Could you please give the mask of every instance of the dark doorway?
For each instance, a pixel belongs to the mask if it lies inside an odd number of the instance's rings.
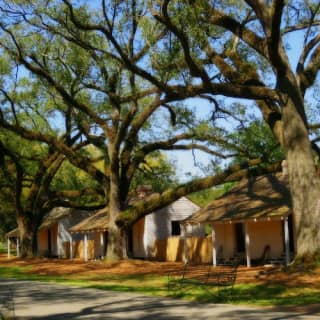
[[[104,240],[104,246],[103,251],[105,257],[107,253],[108,235],[108,232],[106,231],[103,232]]]
[[[127,236],[128,235],[127,241],[128,241],[127,251],[128,257],[133,258],[133,232],[132,225],[128,230]]]
[[[171,221],[171,231],[172,229],[171,235],[174,236],[180,236],[181,234],[180,222],[178,221]]]
[[[288,218],[289,235],[289,242],[290,252],[295,252],[294,240],[293,221],[293,216],[291,213]]]
[[[235,230],[236,244],[236,248],[238,253],[242,253],[245,252],[245,240],[244,231],[244,227],[243,223],[236,223],[235,226]]]
[[[289,239],[289,249],[291,253],[294,253],[295,251],[294,241],[293,228],[293,216],[291,213],[288,217],[288,221]],[[284,221],[282,221],[282,234],[283,244],[283,248],[285,248],[285,244]]]

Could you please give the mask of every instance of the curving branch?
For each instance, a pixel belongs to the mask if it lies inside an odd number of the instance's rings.
[[[276,90],[258,85],[239,84],[225,83],[204,83],[200,85],[189,85],[185,86],[177,85],[172,85],[171,87],[173,92],[165,96],[169,100],[176,100],[176,101],[209,93],[215,95],[223,95],[227,97],[230,97],[246,99],[261,100],[268,99],[276,101],[279,100],[278,92]]]
[[[267,23],[266,21],[268,18],[268,13],[269,9],[266,5],[265,1],[261,0],[245,0],[245,1],[254,11],[258,18],[261,22],[262,26],[265,27]]]
[[[261,55],[266,58],[268,57],[268,53],[266,44],[265,39],[259,36],[231,17],[226,15],[221,12],[215,11],[209,21],[212,25],[216,25],[221,27],[231,32],[242,40],[246,43],[257,52]]]
[[[44,212],[48,212],[49,211],[55,207],[64,207],[76,209],[81,210],[90,210],[94,211],[95,210],[99,210],[105,208],[106,204],[107,203],[98,204],[86,205],[82,205],[80,204],[76,201],[69,200],[53,199],[52,201],[45,206],[43,210]]]
[[[0,27],[3,31],[9,35],[11,39],[14,44],[17,51],[15,51],[2,43],[2,46],[13,58],[14,56],[18,63],[22,64],[25,68],[41,78],[46,80],[50,86],[56,90],[61,96],[65,102],[68,106],[76,108],[80,110],[89,116],[93,120],[98,124],[99,124],[107,133],[109,129],[104,120],[99,117],[94,111],[83,103],[76,100],[73,96],[68,93],[62,85],[60,85],[37,59],[34,55],[28,57],[24,54],[23,50],[16,39],[13,33],[0,22]],[[35,63],[34,65],[29,61],[34,61]]]
[[[63,0],[69,11],[71,20],[74,25],[81,30],[86,31],[96,31],[102,33],[106,38],[114,47],[126,68],[132,72],[140,76],[148,81],[163,91],[163,92],[170,91],[170,88],[165,84],[160,81],[150,73],[145,70],[134,63],[136,61],[130,59],[126,52],[125,53],[123,49],[112,33],[112,29],[108,28],[101,24],[93,24],[85,23],[77,19],[74,9],[71,3],[67,0]]]
[[[103,196],[105,196],[104,191],[102,188],[96,188],[94,189],[90,188],[86,188],[88,189],[76,190],[69,190],[55,191],[51,191],[49,192],[49,196],[53,198],[65,198],[72,199],[72,198],[76,199],[83,196],[89,196],[87,195],[94,196],[98,195]]]
[[[313,130],[320,129],[320,123],[312,123],[308,124],[308,129]]]
[[[11,189],[10,196],[12,196],[17,213],[19,214],[23,211],[21,204],[21,197],[23,189],[23,169],[20,163],[19,157],[12,151],[5,146],[0,139],[0,166],[4,173],[9,183],[8,185]],[[12,172],[5,162],[4,156],[8,156],[13,163],[15,168],[15,172]]]
[[[160,194],[154,194],[146,198],[131,205],[127,210],[123,211],[117,221],[118,225],[125,228],[130,226],[139,219],[154,211],[159,209],[188,194],[194,192],[227,182],[233,181],[237,181],[244,177],[252,175],[259,175],[272,172],[276,172],[281,170],[281,164],[277,163],[266,166],[258,166],[264,163],[259,159],[255,159],[243,164],[229,167],[228,169],[217,175],[195,180],[193,181],[168,190]]]
[[[64,157],[57,152],[51,151],[41,164],[34,177],[30,186],[29,194],[28,195],[28,199],[26,207],[26,211],[33,212],[32,208],[38,207],[39,205],[38,199],[43,195],[40,190],[48,190],[50,182],[57,171],[60,167],[63,161]]]
[[[62,142],[58,140],[54,137],[48,135],[42,134],[39,132],[32,132],[24,128],[17,125],[12,125],[6,122],[2,119],[0,119],[0,125],[6,129],[13,132],[18,133],[22,137],[33,142],[34,140],[43,142],[55,149],[66,156],[70,162],[77,167],[87,172],[88,174],[101,183],[104,181],[105,177],[102,172],[97,169],[89,163],[88,159],[80,157],[78,153],[71,148],[67,146]]]
[[[220,152],[213,150],[203,145],[193,143],[191,144],[181,144],[179,145],[175,144],[175,145],[159,147],[158,150],[174,151],[175,150],[194,150],[196,149],[204,152],[210,155],[224,159],[226,159],[237,156],[239,154],[232,153],[234,154],[224,154]]]
[[[157,95],[154,99],[152,103],[151,103],[138,115],[130,122],[130,129],[129,126],[129,121],[127,126],[129,130],[125,137],[123,136],[124,147],[123,148],[120,155],[120,159],[123,170],[125,172],[129,171],[130,161],[131,154],[136,144],[139,131],[146,122],[155,111],[163,104],[163,100],[160,99],[160,95]],[[131,112],[135,112],[136,105]],[[128,174],[128,177],[133,175]],[[122,132],[124,133],[124,127]]]
[[[270,12],[269,20],[266,26],[267,42],[268,50],[270,61],[275,68],[277,72],[278,76],[282,77],[286,72],[288,68],[288,64],[285,52],[282,44],[281,35],[281,20],[283,11],[285,4],[284,0],[273,0],[272,5]]]
[[[306,67],[303,69],[304,68],[299,69],[298,75],[300,82],[300,86],[302,94],[304,95],[307,89],[313,85],[316,79],[318,73],[320,69],[320,34],[313,39],[314,41],[315,39],[314,44],[309,45],[314,48],[314,50],[310,58],[310,60]],[[311,47],[310,50],[312,49]]]
[[[183,31],[178,29],[172,22],[169,16],[168,11],[168,7],[169,1],[163,1],[162,10],[162,15],[153,13],[154,18],[160,22],[167,27],[169,31],[173,33],[179,40],[183,50],[186,62],[189,68],[190,72],[193,77],[199,77],[205,82],[210,82],[210,79],[205,69],[198,65],[194,60],[191,54],[188,38]]]

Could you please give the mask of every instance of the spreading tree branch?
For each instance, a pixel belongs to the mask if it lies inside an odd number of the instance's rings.
[[[244,177],[251,175],[260,175],[281,170],[281,166],[279,162],[268,166],[258,166],[262,164],[262,159],[255,159],[247,162],[247,163],[240,165],[235,165],[230,167],[226,170],[216,175],[192,181],[192,182],[184,184],[172,189],[167,190],[161,194],[155,194],[148,197],[131,205],[127,210],[123,211],[117,221],[117,224],[122,227],[128,227],[141,218],[152,212],[169,204],[183,196],[188,194],[194,192],[204,189],[227,182],[233,181],[237,181]]]

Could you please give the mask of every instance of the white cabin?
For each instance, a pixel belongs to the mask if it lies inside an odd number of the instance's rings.
[[[132,253],[134,258],[143,258],[150,259],[155,258],[155,242],[158,240],[164,240],[173,237],[183,238],[185,230],[183,228],[180,222],[187,218],[201,208],[186,197],[182,197],[165,207],[147,215],[139,220],[133,225],[132,232]],[[187,231],[188,236],[200,237],[204,236],[204,226],[189,225]]]
[[[39,228],[37,236],[38,246],[38,255],[42,256],[55,257],[61,257],[59,258],[67,257],[69,249],[66,248],[66,244],[76,240],[77,236],[71,237],[71,233],[69,232],[69,228],[81,221],[89,216],[92,212],[61,207],[56,207],[49,212],[44,218],[42,223]]]

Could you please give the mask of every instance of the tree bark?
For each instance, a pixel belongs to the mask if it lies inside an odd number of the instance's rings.
[[[134,222],[150,213],[155,211],[168,205],[174,201],[187,194],[225,183],[225,182],[238,181],[244,177],[251,176],[256,176],[264,174],[276,172],[281,170],[281,166],[279,162],[268,166],[258,166],[264,162],[260,159],[252,159],[246,163],[234,165],[222,172],[216,175],[198,179],[165,191],[161,194],[154,194],[142,200],[136,202],[121,212],[117,221],[117,225],[123,226],[124,228],[128,228],[133,225]]]
[[[127,258],[127,246],[126,235],[125,230],[115,223],[120,215],[119,202],[111,199],[110,200],[107,212],[108,216],[108,238],[107,247],[106,260],[111,261],[115,261]]]
[[[317,173],[308,134],[304,112],[303,101],[296,86],[294,79],[287,75],[278,81],[278,85],[279,89],[282,93],[282,116],[284,129],[283,138],[285,151],[288,164],[288,171],[291,193],[293,202],[294,222],[296,234],[296,260],[310,260],[320,253],[320,179]]]
[[[118,163],[116,159],[113,157],[111,162],[115,165],[111,165],[110,176],[109,202],[107,211],[108,217],[108,238],[106,258],[109,261],[115,261],[127,258],[127,249],[126,234],[123,228],[120,227],[116,222],[120,215],[121,209],[125,206],[122,203],[120,195],[120,185],[118,171],[119,173]]]
[[[34,248],[35,246],[34,241],[36,240],[34,234],[31,221],[27,217],[19,215],[17,218],[18,229],[19,233],[21,249],[20,248],[20,253],[21,257],[34,257],[35,255]]]
[[[127,238],[126,233],[123,229],[116,225],[115,221],[116,215],[108,224],[108,240],[107,247],[106,260],[111,261],[117,261],[122,259],[126,259],[128,257],[127,252]]]

